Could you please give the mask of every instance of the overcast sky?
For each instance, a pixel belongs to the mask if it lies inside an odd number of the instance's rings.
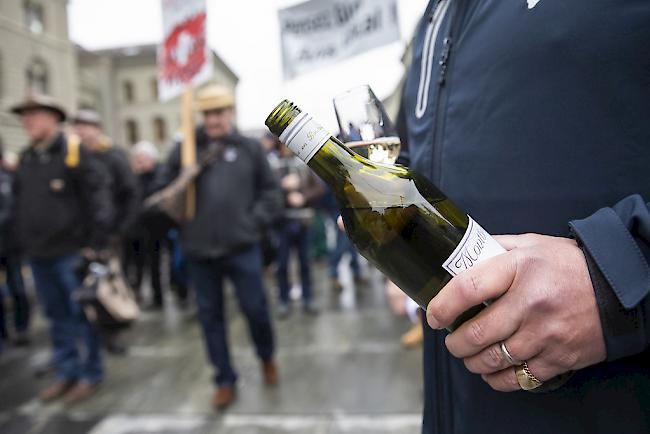
[[[399,7],[402,41],[385,46],[316,72],[306,74],[290,81],[283,81],[277,12],[281,8],[302,2],[293,0],[208,0],[208,38],[211,46],[240,78],[238,93],[238,121],[243,130],[262,128],[264,120],[272,108],[282,99],[289,98],[309,111],[328,128],[333,129],[336,124],[331,101],[333,96],[359,84],[370,84],[381,99],[392,92],[404,71],[400,61],[405,45],[427,4],[428,0],[398,0]],[[69,4],[69,25],[72,39],[88,50],[159,42],[162,36],[160,0],[72,0]]]

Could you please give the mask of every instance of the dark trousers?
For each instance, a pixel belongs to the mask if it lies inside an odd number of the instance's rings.
[[[126,261],[129,265],[129,270],[128,274],[132,279],[131,284],[139,300],[141,293],[141,286],[146,268],[149,270],[153,295],[153,304],[161,306],[163,302],[162,288],[161,283],[161,241],[150,237],[144,237],[130,241],[130,258]],[[134,276],[130,269],[132,263]]]
[[[190,283],[195,291],[198,308],[198,315],[203,330],[206,348],[211,362],[216,370],[215,381],[218,386],[234,384],[238,376],[232,365],[228,347],[227,328],[225,320],[223,281],[227,276],[234,285],[234,291],[240,307],[248,323],[250,335],[255,346],[258,357],[264,361],[270,360],[274,352],[274,336],[264,286],[262,280],[262,266],[261,251],[257,245],[240,253],[217,259],[200,259],[189,258],[187,263],[190,276]]]
[[[336,231],[336,244],[334,248],[330,253],[329,262],[329,271],[330,277],[338,278],[338,266],[343,256],[346,252],[350,254],[351,257],[350,266],[355,277],[359,276],[360,271],[358,259],[358,254],[352,243],[344,232],[338,229],[337,220],[340,213],[338,209],[330,210],[329,214],[334,223]]]
[[[9,255],[11,256],[0,257],[0,267],[5,268],[7,286],[13,301],[14,315],[13,313],[14,327],[16,332],[25,332],[29,326],[30,312],[30,307],[26,292],[21,269],[22,262],[19,256]],[[0,292],[0,335],[6,337],[5,311],[4,307],[3,298]]]
[[[280,300],[286,304],[289,300],[289,296],[290,286],[288,274],[288,269],[291,250],[295,247],[299,260],[303,301],[310,302],[312,298],[312,288],[310,266],[310,227],[297,220],[287,220],[277,232],[279,239],[277,267],[277,276]]]
[[[188,297],[189,278],[187,268],[187,262],[180,245],[178,230],[170,230],[168,234],[168,242],[170,257],[170,283],[173,291],[175,291],[177,296],[180,301],[185,301]]]
[[[81,284],[77,271],[81,259],[76,255],[42,259],[31,259],[31,266],[37,290],[45,310],[46,315],[50,323],[50,333],[53,345],[53,357],[58,379],[64,381],[84,381],[95,384],[103,380],[103,370],[99,335],[87,320],[84,315],[80,305],[72,299],[72,294]]]

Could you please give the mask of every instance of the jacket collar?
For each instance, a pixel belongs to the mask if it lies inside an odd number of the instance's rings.
[[[219,140],[222,143],[230,145],[239,145],[245,140],[243,136],[237,132],[237,130],[233,128],[232,132]],[[206,145],[212,141],[207,137],[203,126],[199,126],[196,131],[196,138],[197,146],[202,147]]]
[[[65,136],[63,132],[59,132],[55,139],[51,141],[47,147],[45,148],[43,152],[51,153],[55,153],[62,150],[63,146],[65,142]],[[27,152],[35,153],[38,152],[35,147],[36,143],[32,142],[28,148]]]

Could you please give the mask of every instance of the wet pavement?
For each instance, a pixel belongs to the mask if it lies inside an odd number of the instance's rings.
[[[410,327],[407,319],[394,317],[388,310],[383,293],[381,278],[377,273],[370,273],[369,283],[357,287],[345,273],[342,277],[345,289],[340,293],[332,291],[322,265],[316,265],[314,270],[315,286],[321,312],[315,317],[304,315],[297,300],[290,319],[275,321],[281,382],[275,387],[264,386],[244,322],[235,305],[229,305],[230,341],[234,362],[239,372],[238,399],[228,410],[221,412],[213,410],[210,403],[213,392],[212,371],[206,360],[199,328],[191,308],[180,310],[169,295],[164,312],[145,312],[127,336],[130,346],[127,356],[107,356],[107,377],[96,396],[81,404],[67,408],[60,403],[44,405],[34,398],[39,389],[47,385],[51,377],[36,377],[34,372],[48,360],[48,342],[44,321],[39,315],[35,322],[33,344],[27,349],[6,347],[0,358],[0,434],[60,433],[64,434],[207,433],[242,434],[306,433],[325,434],[418,433],[420,428],[422,399],[421,351],[401,349],[399,336]]]

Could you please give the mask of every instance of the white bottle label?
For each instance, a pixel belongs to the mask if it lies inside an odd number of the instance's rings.
[[[308,113],[302,112],[287,126],[279,138],[281,142],[286,144],[300,159],[307,163],[331,136],[331,134],[315,121]]]
[[[442,265],[453,277],[464,271],[470,268],[477,263],[506,252],[506,250],[501,246],[477,223],[468,215],[469,222],[467,229],[462,239],[454,251]]]

